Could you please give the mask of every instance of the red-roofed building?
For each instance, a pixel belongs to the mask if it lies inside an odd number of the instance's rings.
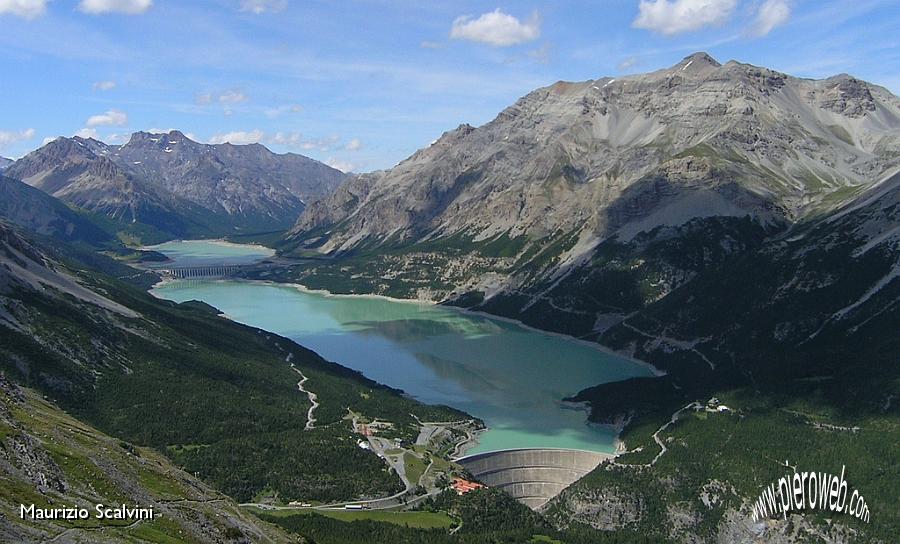
[[[467,480],[460,478],[454,478],[452,481],[451,486],[457,493],[458,495],[462,495],[472,490],[487,487],[480,483]]]

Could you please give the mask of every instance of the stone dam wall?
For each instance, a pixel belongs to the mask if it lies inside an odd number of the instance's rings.
[[[468,470],[478,480],[489,486],[500,489],[519,501],[533,509],[537,510],[567,487],[595,468],[604,460],[615,457],[611,454],[579,450],[561,449],[528,449],[501,450],[474,454],[460,458],[455,461]]]

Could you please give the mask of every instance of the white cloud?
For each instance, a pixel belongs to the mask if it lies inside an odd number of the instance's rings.
[[[217,144],[228,142],[237,145],[256,143],[281,146],[295,150],[310,150],[327,151],[335,149],[339,146],[341,138],[337,136],[313,139],[306,139],[300,132],[277,132],[273,134],[267,133],[259,129],[255,129],[247,131],[234,131],[216,134],[209,139],[208,143]],[[351,140],[349,145],[358,140]],[[361,148],[361,143],[357,143],[360,147],[355,149]]]
[[[669,35],[698,30],[707,26],[713,26],[722,24],[730,18],[737,4],[737,0],[641,0],[639,7],[639,14],[631,25],[636,28],[641,28]]]
[[[287,0],[241,0],[240,7],[240,11],[251,12],[255,14],[260,14],[268,12],[278,12],[284,10],[288,4]]]
[[[637,57],[628,57],[620,62],[617,66],[619,71],[623,71],[627,70],[636,64],[637,61]]]
[[[352,139],[346,144],[345,149],[348,151],[357,151],[363,148],[362,142],[357,138]]]
[[[0,0],[0,15],[5,14],[9,14],[21,17],[27,19],[34,19],[44,14],[46,10],[47,0]]]
[[[491,12],[486,13],[475,19],[470,16],[462,16],[455,19],[451,27],[450,37],[454,39],[461,39],[484,43],[494,46],[503,47],[524,43],[538,39],[540,35],[540,18],[536,11],[527,22],[523,22],[511,15],[504,13],[499,8]]]
[[[328,157],[324,162],[329,166],[345,173],[349,173],[355,170],[361,166],[352,162],[337,158],[333,157]]]
[[[218,101],[223,104],[234,104],[244,102],[249,99],[244,93],[238,90],[232,90],[224,93],[218,96]]]
[[[19,131],[0,131],[0,150],[12,144],[22,141],[29,140],[35,137],[36,133],[35,129],[31,128]]]
[[[220,93],[204,93],[196,95],[195,99],[195,103],[200,106],[207,106],[216,103],[222,105],[224,116],[231,116],[234,112],[232,107],[238,104],[248,101],[249,97],[240,90],[235,89]]]
[[[127,142],[130,138],[131,134],[114,133],[109,135],[103,140],[107,143],[112,144],[121,144]]]
[[[272,144],[295,148],[302,148],[305,143],[303,139],[302,134],[294,132],[295,133],[288,133],[278,132],[273,136],[267,138],[267,142]]]
[[[126,113],[116,110],[108,110],[107,112],[91,116],[86,122],[87,127],[102,126],[122,126],[128,123],[128,118]]]
[[[776,27],[785,23],[790,17],[791,12],[789,3],[785,0],[766,0],[760,7],[753,22],[750,27],[749,34],[758,37],[765,36]]]
[[[79,4],[78,9],[86,13],[92,14],[115,13],[134,15],[146,12],[153,5],[153,0],[82,0]]]
[[[116,81],[108,80],[106,81],[101,81],[93,83],[92,88],[96,90],[104,91],[114,89],[117,85]]]
[[[263,113],[270,118],[276,118],[288,113],[299,113],[303,111],[302,106],[294,104],[295,105],[286,105],[268,109]]]
[[[99,141],[99,136],[97,130],[93,128],[83,128],[74,134],[76,136],[87,139],[91,138]]]
[[[57,137],[45,137],[42,141],[42,145],[46,145],[62,137],[58,136],[55,136]]]
[[[528,52],[528,56],[536,62],[542,64],[548,64],[551,59],[552,50],[552,46],[548,41],[540,47],[536,49],[532,50]]]
[[[264,138],[264,143],[278,145],[297,150],[311,150],[328,151],[334,148],[340,142],[340,137],[336,136],[332,136],[324,138],[310,139],[305,139],[301,133],[293,132],[278,132],[271,136]]]
[[[256,129],[251,131],[235,131],[214,135],[209,139],[209,143],[214,144],[229,143],[237,145],[243,145],[255,143],[259,143],[264,137],[264,133],[260,130]]]

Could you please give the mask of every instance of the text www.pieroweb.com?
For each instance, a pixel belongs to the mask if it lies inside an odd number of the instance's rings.
[[[840,476],[823,472],[795,471],[792,475],[784,476],[766,487],[752,506],[752,519],[758,521],[772,517],[779,517],[787,518],[788,513],[814,509],[845,513],[868,523],[870,518],[870,513],[867,503],[857,490],[849,491],[845,475],[845,466],[842,466]]]

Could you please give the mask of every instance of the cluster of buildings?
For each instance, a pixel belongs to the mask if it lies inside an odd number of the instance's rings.
[[[708,402],[705,410],[708,412],[727,412],[731,410],[727,405],[721,404],[718,398],[712,397]]]

